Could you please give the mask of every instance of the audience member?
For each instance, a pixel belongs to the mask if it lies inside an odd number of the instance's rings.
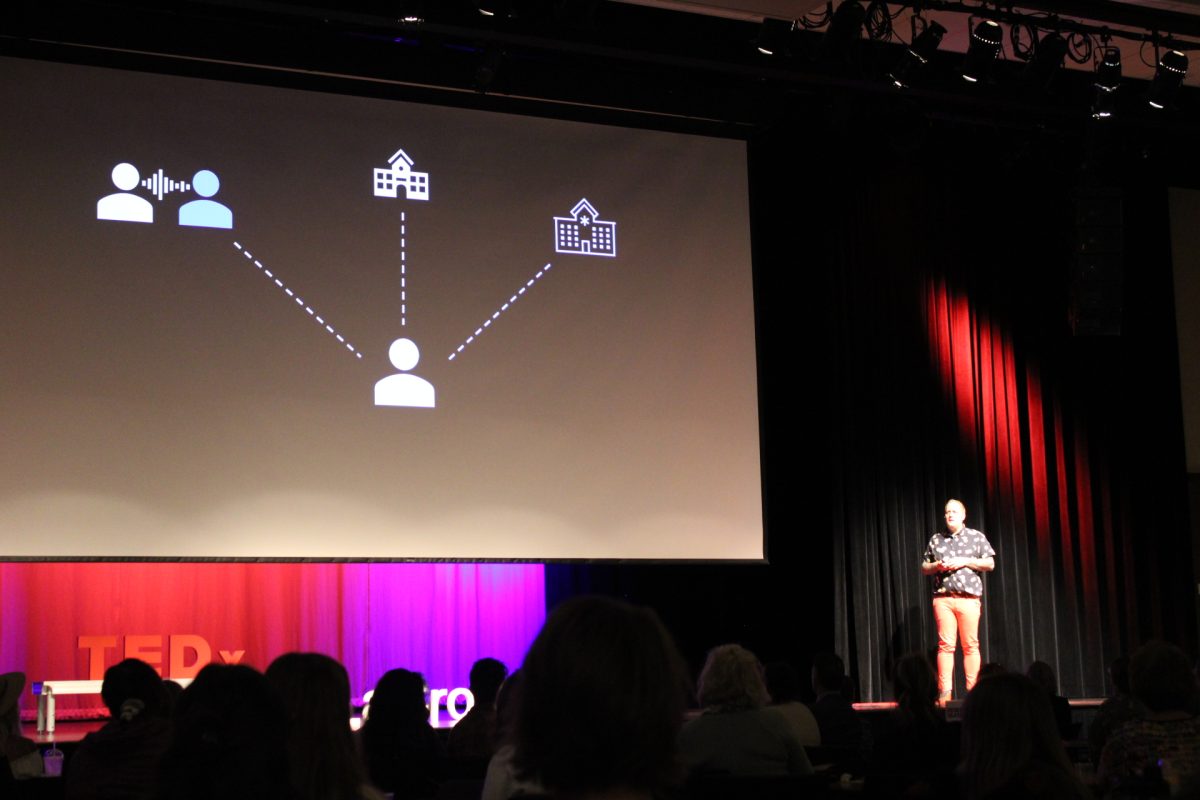
[[[1060,737],[1064,740],[1069,740],[1073,738],[1076,731],[1073,723],[1071,707],[1067,698],[1058,694],[1057,678],[1054,670],[1047,662],[1035,660],[1028,667],[1026,675],[1044,690],[1049,698]]]
[[[801,681],[798,671],[789,663],[778,661],[765,665],[763,675],[771,700],[772,708],[786,719],[803,745],[807,747],[814,747],[821,744],[820,733],[816,719],[809,707],[800,701]]]
[[[376,787],[393,795],[396,800],[433,797],[437,793],[439,782],[445,775],[445,752],[430,723],[425,698],[425,681],[421,674],[404,669],[392,669],[385,673],[376,684],[368,715],[360,732],[363,753],[370,778]]]
[[[507,668],[503,663],[493,658],[484,658],[475,662],[470,671],[470,690],[474,698],[474,705],[460,721],[451,729],[447,743],[447,751],[450,758],[460,763],[478,762],[483,765],[494,754],[496,747],[496,721],[495,698],[507,675]]]
[[[496,698],[497,737],[498,749],[488,763],[480,800],[508,800],[513,797],[541,795],[544,791],[536,779],[521,780],[516,777],[513,763],[517,700],[522,680],[522,670],[518,669],[512,672],[501,686]]]
[[[100,694],[112,719],[98,730],[86,735],[70,758],[64,775],[65,797],[69,800],[118,800],[148,797],[152,792],[157,775],[160,759],[168,744],[171,726],[168,716],[169,697],[163,681],[150,665],[138,659],[125,659],[105,671]]]
[[[1130,664],[1130,682],[1132,693],[1147,710],[1141,718],[1129,720],[1113,731],[1102,750],[1098,768],[1098,777],[1105,788],[1138,793],[1165,780],[1176,791],[1194,789],[1200,780],[1200,720],[1194,714],[1197,695],[1197,684],[1187,657],[1176,646],[1160,641],[1150,641],[1133,653]]]
[[[286,717],[281,700],[260,672],[247,666],[209,664],[203,668],[177,700],[171,741],[162,758],[156,798],[162,800],[297,800],[290,789],[286,743]]]
[[[861,752],[865,749],[863,724],[854,710],[851,703],[842,693],[845,677],[844,661],[836,654],[828,651],[814,656],[812,668],[812,686],[816,697],[812,705],[812,710],[819,726],[822,748],[836,748]]]
[[[1129,680],[1129,656],[1121,655],[1110,664],[1108,671],[1113,693],[1103,702],[1088,726],[1089,745],[1093,764],[1098,764],[1101,752],[1112,732],[1124,722],[1141,717],[1145,713],[1145,709],[1137,699],[1132,696]]]
[[[966,698],[963,709],[962,737],[963,759],[962,776],[964,797],[969,800],[1090,800],[1091,795],[1076,776],[1058,732],[1049,700],[1044,689],[1022,674],[1006,673],[980,680]]]
[[[872,796],[944,796],[959,758],[959,731],[947,723],[938,704],[937,675],[927,657],[922,654],[908,654],[896,663],[892,680],[897,708],[878,720],[867,772],[867,787]]]
[[[1003,665],[997,662],[987,662],[981,665],[978,675],[979,680],[997,675],[1007,674],[1008,670]]]
[[[725,644],[711,650],[698,680],[698,699],[703,710],[701,715],[685,724],[680,736],[680,746],[685,761],[694,771],[727,773],[734,775],[805,775],[813,771],[800,737],[781,715],[767,707],[770,699],[762,677],[762,668],[754,654],[737,644]]]
[[[6,761],[13,778],[21,779],[39,776],[43,771],[43,763],[35,742],[21,735],[19,700],[25,684],[25,674],[18,672],[10,672],[0,676],[0,756]]]
[[[550,796],[561,798],[648,800],[679,781],[678,737],[686,702],[687,682],[682,662],[672,640],[653,611],[604,597],[573,597],[553,610],[525,658],[518,701],[513,762],[518,778],[539,783]]]
[[[293,792],[304,800],[361,800],[378,796],[368,785],[350,728],[350,677],[343,666],[328,656],[317,653],[286,653],[270,663],[266,673],[267,681],[278,693],[287,717],[287,738],[288,760]]]

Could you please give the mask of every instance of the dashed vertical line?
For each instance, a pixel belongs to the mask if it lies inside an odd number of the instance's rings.
[[[401,210],[401,238],[400,242],[401,248],[401,323],[402,327],[406,326],[406,212]]]

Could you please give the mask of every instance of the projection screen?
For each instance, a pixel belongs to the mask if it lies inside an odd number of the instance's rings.
[[[760,559],[764,556],[756,366],[745,141],[276,87],[9,58],[0,59],[3,224],[1,228],[0,558],[273,559]]]

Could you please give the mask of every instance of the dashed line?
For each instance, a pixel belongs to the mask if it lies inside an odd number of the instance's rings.
[[[290,288],[288,287],[258,260],[253,258],[252,254],[236,241],[232,244],[260,271],[288,296],[294,299],[295,303],[304,309],[306,313],[314,318],[316,322],[324,326],[325,330],[332,335],[360,360],[364,357],[360,352],[320,316],[316,314],[315,310],[309,305]]]
[[[406,326],[406,212],[401,211],[401,239],[400,243],[401,247],[401,327]]]
[[[468,337],[448,356],[448,360],[452,361],[487,328],[504,312],[508,310],[525,291],[545,275],[552,267],[552,263],[548,263],[531,278],[496,311],[477,328],[472,335]]]

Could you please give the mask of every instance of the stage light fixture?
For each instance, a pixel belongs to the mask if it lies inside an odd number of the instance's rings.
[[[1100,60],[1096,63],[1094,84],[1098,88],[1111,92],[1115,91],[1119,85],[1122,75],[1121,50],[1114,46],[1106,46],[1101,49]]]
[[[757,50],[766,55],[782,55],[787,53],[789,39],[794,26],[793,21],[771,18],[764,18],[760,27],[756,43]]]
[[[898,88],[908,88],[912,75],[926,65],[939,46],[946,32],[945,28],[935,21],[927,21],[922,31],[913,38],[912,44],[908,46],[896,66],[888,75]]]
[[[1002,36],[1001,26],[993,20],[985,19],[978,24],[971,33],[963,67],[962,75],[965,80],[974,83],[987,76],[1000,51]]]
[[[1048,87],[1058,71],[1062,68],[1068,49],[1068,42],[1058,31],[1051,31],[1044,35],[1034,48],[1034,52],[1024,70],[1024,78],[1028,83]]]
[[[404,0],[399,5],[399,20],[404,23],[409,24],[420,24],[425,21],[424,8],[424,3],[419,0]]]
[[[1188,56],[1179,50],[1169,49],[1161,56],[1152,81],[1148,102],[1151,107],[1161,110],[1169,105],[1187,73],[1189,61]]]
[[[866,21],[867,12],[859,0],[844,0],[831,15],[829,26],[821,40],[818,51],[818,61],[828,63],[845,58],[860,37]]]

